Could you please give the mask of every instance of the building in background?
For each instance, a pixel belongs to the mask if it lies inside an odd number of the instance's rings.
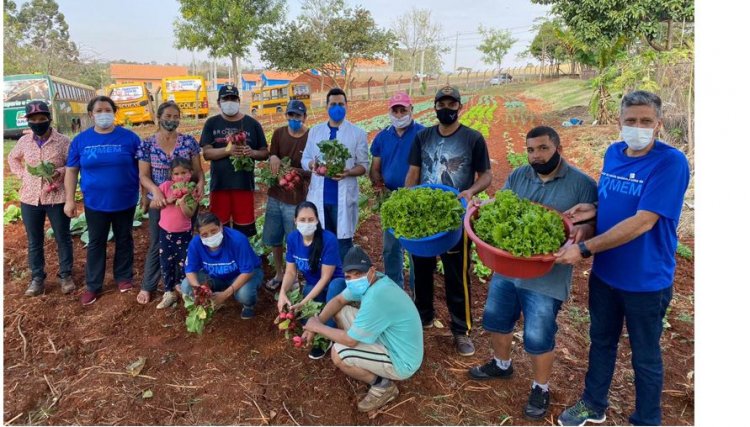
[[[136,83],[141,82],[145,83],[146,87],[152,94],[156,94],[160,90],[163,78],[174,76],[188,75],[189,68],[184,66],[151,65],[147,64],[113,64],[110,64],[110,74],[115,84],[128,83]]]

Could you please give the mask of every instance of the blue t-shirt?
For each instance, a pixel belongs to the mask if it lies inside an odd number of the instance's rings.
[[[261,266],[261,261],[252,249],[246,236],[240,232],[228,227],[222,227],[224,237],[217,251],[212,251],[202,243],[199,235],[195,236],[189,244],[185,267],[185,273],[196,273],[203,271],[210,277],[221,281],[230,284],[242,273],[251,273]]]
[[[140,138],[133,132],[118,126],[111,133],[105,134],[97,133],[93,127],[81,132],[71,141],[66,167],[80,167],[81,183],[81,189],[85,206],[96,211],[115,212],[131,208],[137,204],[140,186],[136,154],[140,144]]]
[[[320,266],[317,272],[312,272],[310,267],[310,252],[313,245],[305,246],[302,234],[297,230],[295,230],[287,236],[287,244],[286,261],[289,263],[295,263],[298,271],[302,272],[308,285],[314,286],[321,280],[322,265],[335,266],[334,273],[332,279],[344,277],[342,266],[342,262],[339,254],[338,241],[335,234],[326,230],[323,231],[323,247],[321,258]]]
[[[625,153],[627,146],[623,141],[611,145],[605,154],[603,168],[598,187],[599,200],[596,231],[597,235],[604,233],[620,222],[636,214],[639,209],[659,214],[659,218],[652,229],[624,245],[595,254],[592,272],[609,285],[622,290],[637,292],[655,291],[669,287],[673,281],[677,240],[676,230],[681,212],[684,196],[688,186],[690,175],[689,166],[685,155],[680,151],[657,140],[652,150],[642,157],[628,157]]]
[[[324,180],[324,204],[334,205],[338,205],[338,181],[325,177]],[[328,123],[328,127],[330,131],[330,135],[329,140],[336,139],[337,133],[339,129],[338,127],[332,127]]]
[[[379,279],[369,287],[362,297],[360,307],[351,326],[347,333],[351,338],[366,344],[382,344],[388,351],[395,371],[404,378],[408,378],[417,371],[423,361],[423,334],[421,321],[417,310],[410,297],[387,276],[378,274]],[[349,301],[354,301],[347,287],[341,295]]]
[[[405,179],[409,168],[409,157],[412,144],[418,132],[425,128],[424,126],[419,123],[412,121],[402,136],[398,136],[396,129],[392,125],[378,133],[372,143],[370,151],[373,157],[377,157],[381,158],[381,172],[385,185],[388,189],[393,190],[403,187],[405,183]]]

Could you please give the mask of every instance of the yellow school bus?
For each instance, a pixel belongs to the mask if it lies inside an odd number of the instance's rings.
[[[177,76],[162,79],[162,98],[163,102],[170,101],[177,103],[181,110],[182,116],[189,116],[193,117],[196,113],[201,117],[207,117],[209,110],[207,88],[203,76]]]
[[[260,115],[278,113],[283,113],[290,100],[301,100],[308,110],[310,107],[310,85],[305,82],[293,82],[288,84],[257,87],[252,89],[252,97],[250,107],[251,115]]]
[[[144,82],[138,82],[136,83],[126,83],[110,85],[107,90],[107,95],[114,101],[118,108],[115,117],[115,123],[118,125],[148,123],[155,123],[155,111],[153,105],[153,97],[149,92]]]

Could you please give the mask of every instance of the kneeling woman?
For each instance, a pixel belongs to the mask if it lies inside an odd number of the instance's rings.
[[[251,247],[246,236],[240,232],[222,225],[218,218],[212,213],[202,213],[198,217],[196,226],[199,234],[189,244],[185,268],[186,277],[181,284],[181,290],[184,295],[193,295],[193,289],[208,281],[216,304],[221,304],[232,296],[242,305],[241,319],[251,319],[254,315],[254,309],[257,299],[257,291],[263,277],[260,260]]]
[[[279,314],[283,311],[285,305],[290,305],[292,309],[297,309],[311,300],[325,303],[331,300],[346,287],[336,235],[329,231],[325,230],[321,227],[316,206],[312,203],[305,201],[298,205],[295,212],[295,223],[297,229],[287,236],[286,268],[281,287],[278,303]],[[303,291],[304,299],[299,303],[293,306],[286,295],[297,278],[298,271],[302,272],[306,281]],[[330,347],[330,344],[324,351],[315,347],[310,352],[309,357],[313,359],[322,358]],[[329,326],[333,327],[335,323],[331,320]]]

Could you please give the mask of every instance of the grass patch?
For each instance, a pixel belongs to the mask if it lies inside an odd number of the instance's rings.
[[[688,260],[692,260],[693,258],[693,253],[691,249],[687,246],[679,242],[678,243],[676,253],[683,258]]]
[[[562,79],[550,82],[532,85],[525,90],[523,95],[528,97],[540,99],[550,104],[553,110],[559,111],[578,106],[588,106],[592,91],[587,80],[569,79]]]

